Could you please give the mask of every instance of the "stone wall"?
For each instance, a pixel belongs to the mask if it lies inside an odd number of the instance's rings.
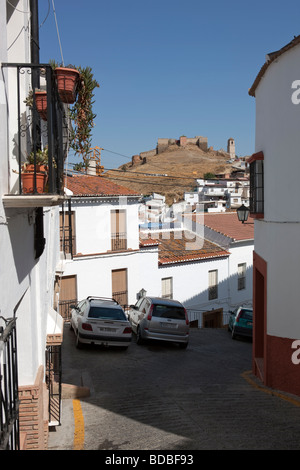
[[[159,138],[158,140],[157,147],[157,152],[158,154],[168,149],[169,146],[176,144],[180,146],[180,147],[184,147],[189,144],[195,145],[202,149],[202,150],[207,151],[208,147],[208,141],[207,137],[199,136],[197,136],[193,138],[189,138],[185,136],[181,136],[179,140],[163,138]]]

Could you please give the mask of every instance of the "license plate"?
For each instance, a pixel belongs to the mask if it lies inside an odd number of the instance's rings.
[[[102,327],[100,327],[99,330],[102,331],[110,332],[114,332],[115,330],[114,328]]]
[[[177,326],[177,324],[169,323],[162,323],[163,328],[164,327],[171,328],[176,328]]]

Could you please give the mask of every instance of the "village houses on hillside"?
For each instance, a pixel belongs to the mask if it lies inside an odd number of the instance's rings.
[[[112,296],[125,306],[136,303],[140,291],[146,291],[148,295],[161,296],[177,299],[185,305],[189,313],[190,320],[199,326],[205,326],[205,319],[214,309],[215,324],[223,325],[226,321],[229,310],[241,304],[251,304],[252,290],[252,272],[253,224],[242,224],[238,221],[236,213],[219,214],[214,216],[206,214],[201,222],[207,231],[201,231],[189,220],[190,214],[175,224],[152,224],[149,229],[148,224],[139,224],[140,195],[98,176],[75,175],[66,177],[65,182],[71,205],[61,213],[61,251],[62,256],[60,286],[60,312],[65,318],[68,314],[68,305],[89,295]]]

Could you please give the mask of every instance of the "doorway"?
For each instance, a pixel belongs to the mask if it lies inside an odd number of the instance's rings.
[[[264,383],[265,372],[265,356],[266,340],[267,290],[267,264],[263,258],[262,258],[254,252],[253,261],[253,273],[254,275],[253,292],[253,362],[254,374],[260,378]]]
[[[128,302],[128,298],[127,275],[127,269],[120,269],[116,270],[112,270],[112,297],[120,303],[123,307],[127,306]]]
[[[70,321],[70,305],[77,303],[77,275],[71,275],[69,276],[65,276],[60,279],[60,285],[59,308],[59,312],[62,317],[65,321]]]
[[[222,307],[221,309],[211,310],[213,311],[208,311],[203,313],[202,322],[202,328],[220,328],[222,327],[223,309]]]

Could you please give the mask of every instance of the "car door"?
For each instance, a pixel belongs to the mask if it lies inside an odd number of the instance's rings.
[[[130,314],[130,321],[135,332],[136,332],[137,328],[137,327],[139,323],[143,317],[143,312],[145,301],[145,300],[146,299],[142,298],[138,300],[134,307],[134,308],[131,309]]]

